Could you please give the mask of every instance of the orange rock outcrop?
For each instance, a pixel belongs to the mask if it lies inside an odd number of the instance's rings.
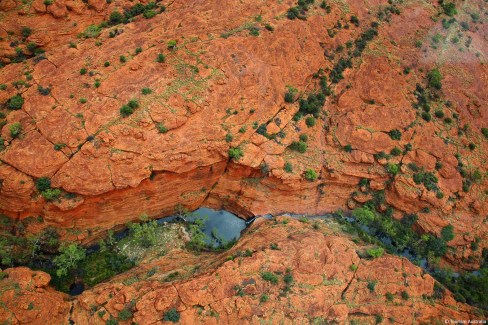
[[[330,322],[347,323],[351,321],[373,324],[380,319],[398,324],[442,323],[446,320],[461,320],[478,319],[470,306],[456,302],[448,291],[436,297],[434,293],[434,279],[405,259],[388,255],[372,260],[362,258],[360,253],[366,247],[358,246],[346,237],[337,235],[339,225],[329,222],[303,223],[297,220],[279,219],[255,223],[232,249],[222,254],[205,253],[198,257],[179,249],[116,277],[107,283],[98,285],[67,302],[66,296],[44,288],[50,278],[45,273],[28,271],[24,268],[6,269],[7,277],[0,281],[0,288],[6,290],[0,301],[8,305],[8,312],[3,310],[0,319],[10,319],[12,324],[37,324],[68,323],[68,319],[77,324],[103,324],[111,318],[119,318],[119,323],[162,324],[165,313],[174,308],[179,312],[181,324],[259,324],[264,321],[274,323],[286,323]],[[276,283],[263,279],[264,272],[271,272],[277,278]],[[130,317],[122,322],[119,312],[128,310]],[[7,289],[18,282],[21,290]],[[16,295],[18,299],[8,300],[9,295]],[[35,307],[27,312],[30,301]],[[41,299],[47,304],[39,305],[37,299]],[[158,271],[149,274],[150,269]]]
[[[465,268],[477,268],[482,249],[471,250],[471,243],[477,239],[481,248],[486,247],[486,139],[480,132],[487,124],[487,69],[485,64],[486,24],[478,21],[462,32],[463,48],[446,39],[441,48],[429,45],[442,28],[440,6],[413,1],[397,5],[401,13],[380,24],[377,36],[334,88],[315,127],[307,127],[304,120],[292,120],[300,104],[283,101],[287,86],[293,86],[303,95],[317,87],[313,74],[322,69],[329,72],[341,54],[370,24],[384,5],[376,1],[365,6],[363,1],[332,2],[330,13],[314,4],[309,11],[307,20],[288,20],[285,16],[293,1],[268,2],[238,1],[171,1],[165,11],[148,20],[139,15],[130,23],[102,29],[96,38],[82,36],[88,27],[108,20],[111,12],[131,8],[133,2],[77,1],[55,1],[50,5],[40,0],[28,4],[11,0],[0,4],[6,12],[2,19],[0,56],[5,66],[0,69],[0,80],[7,88],[0,91],[0,104],[6,116],[0,133],[6,149],[0,152],[0,212],[19,221],[31,216],[43,216],[44,223],[26,228],[33,233],[48,226],[85,232],[76,239],[87,241],[112,227],[137,219],[143,213],[153,217],[172,213],[178,203],[192,209],[202,205],[224,207],[244,217],[258,214],[287,212],[315,214],[355,207],[370,196],[353,196],[361,179],[368,179],[372,189],[385,191],[385,203],[393,207],[398,218],[404,213],[418,213],[417,230],[437,234],[449,223],[455,227],[456,240],[449,244],[457,249],[450,262]],[[438,66],[443,76],[442,98],[450,103],[442,109],[453,122],[424,121],[413,107],[415,86],[426,83],[425,73]],[[413,164],[437,175],[441,196],[412,181],[412,172],[406,165]],[[53,187],[63,190],[60,201],[49,202],[35,189],[34,182],[38,177],[50,177]],[[410,145],[410,152],[390,159],[390,164],[402,163],[401,172],[393,178],[385,168],[387,161],[373,155]],[[470,176],[478,170],[481,176],[465,192],[456,153]],[[308,151],[301,155],[287,147],[302,134],[308,134]],[[119,108],[135,97],[140,105],[130,117],[121,117]],[[483,7],[483,0],[458,9],[460,21]],[[25,101],[20,111],[9,111],[7,100],[18,93]],[[228,158],[228,148],[240,146],[245,154],[237,163]],[[27,48],[29,41],[46,50],[44,55],[33,57]],[[22,135],[13,139],[8,127],[17,122],[22,125]],[[310,183],[302,175],[310,168],[318,173],[319,179]],[[274,138],[268,139],[255,131],[263,122]],[[28,56],[24,62],[15,62],[16,46]],[[394,129],[402,131],[400,140],[393,140],[387,133]],[[353,14],[361,21],[358,28],[349,22]],[[177,48],[168,49],[168,40],[177,40]],[[284,171],[285,162],[294,166],[291,173]],[[27,37],[23,36],[23,26],[33,30]],[[165,54],[165,62],[156,62],[159,53]],[[150,88],[153,92],[143,95],[142,88]],[[259,36],[250,35],[251,30],[258,30]],[[352,152],[342,150],[349,145]]]

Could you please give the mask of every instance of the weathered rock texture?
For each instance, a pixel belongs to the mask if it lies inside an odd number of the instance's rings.
[[[379,26],[379,33],[336,86],[315,126],[308,128],[304,120],[292,121],[299,104],[283,102],[288,84],[305,94],[317,87],[313,75],[321,68],[328,72],[341,54],[337,47],[357,39],[387,4],[377,1],[330,1],[330,14],[316,4],[308,12],[308,20],[286,20],[286,10],[296,4],[292,1],[171,1],[164,12],[150,19],[139,17],[129,24],[106,28],[95,38],[75,37],[90,25],[107,19],[112,11],[130,7],[133,2],[77,1],[56,1],[50,6],[39,0],[27,4],[12,0],[2,2],[0,55],[6,65],[0,71],[0,80],[7,88],[0,91],[0,103],[6,103],[10,97],[20,93],[25,102],[19,111],[1,110],[7,115],[1,133],[6,148],[0,154],[0,212],[19,220],[32,216],[43,216],[44,223],[27,229],[33,232],[50,225],[84,232],[77,240],[138,218],[143,212],[152,217],[171,213],[179,203],[191,209],[201,206],[224,207],[245,217],[255,214],[289,212],[314,214],[353,207],[368,198],[355,195],[361,178],[369,179],[371,188],[386,191],[386,203],[395,208],[397,218],[404,213],[419,213],[417,230],[438,234],[444,225],[453,224],[456,234],[451,262],[469,269],[477,266],[482,249],[471,251],[470,244],[477,240],[481,248],[486,247],[486,140],[479,130],[487,125],[486,17],[462,30],[457,22],[448,32],[443,30],[439,5],[414,0],[398,5],[401,12]],[[426,72],[437,65],[443,75],[441,96],[452,104],[442,109],[452,123],[443,123],[441,119],[423,120],[412,106],[416,82],[425,85]],[[436,174],[442,197],[413,182],[409,162]],[[34,181],[40,177],[51,177],[52,186],[64,191],[60,201],[48,202],[35,190]],[[12,62],[16,44],[22,49],[31,41],[46,50],[45,59],[32,58],[20,63]],[[390,159],[390,163],[403,163],[400,172],[393,178],[385,169],[386,160],[372,155],[411,145],[411,152]],[[482,12],[483,0],[458,7],[457,21],[470,21],[470,13]],[[459,154],[468,176],[479,170],[480,176],[465,193],[455,154]],[[286,148],[303,133],[308,135],[308,150],[303,155]],[[122,118],[118,109],[135,97],[140,105],[130,117]],[[228,148],[240,146],[245,154],[237,163],[228,159]],[[271,140],[255,132],[257,126],[266,123],[268,133],[281,135]],[[306,169],[314,169],[320,176],[313,183],[302,178]],[[23,132],[13,140],[8,126],[21,122]],[[386,133],[396,128],[402,132],[400,140],[394,140]],[[31,27],[33,33],[23,40],[21,26]],[[353,14],[359,18],[359,28],[348,22]],[[168,49],[167,40],[177,40],[177,49]],[[430,46],[437,33],[447,37]],[[286,161],[294,166],[291,173],[283,171]],[[166,56],[164,64],[156,61],[159,52]],[[152,88],[152,94],[142,95],[141,88]],[[259,36],[250,35],[251,26],[259,30]],[[37,86],[51,89],[43,96]],[[158,125],[167,128],[167,133],[158,132]],[[349,144],[353,150],[349,153],[341,149]],[[349,28],[334,28],[338,21]],[[327,30],[337,32],[332,39]],[[275,31],[264,28],[268,22]],[[450,40],[458,34],[459,43]]]
[[[281,220],[254,224],[236,246],[222,255],[206,254],[195,256],[183,251],[174,251],[163,257],[145,264],[85,292],[70,302],[63,302],[63,295],[44,289],[34,289],[44,286],[49,277],[43,272],[34,273],[22,268],[5,270],[9,277],[0,281],[0,287],[8,290],[0,299],[10,307],[0,315],[0,320],[9,317],[13,324],[24,323],[41,324],[68,323],[68,319],[77,324],[103,324],[111,318],[118,318],[120,324],[162,324],[165,313],[174,308],[179,312],[182,324],[259,324],[265,321],[275,324],[284,324],[332,321],[342,324],[354,320],[373,325],[379,318],[398,324],[430,324],[451,319],[478,319],[470,306],[456,302],[448,291],[434,299],[434,279],[404,258],[386,256],[373,260],[361,259],[358,253],[365,249],[333,230],[337,225],[318,222],[316,226],[293,220],[285,225]],[[276,284],[263,279],[262,272],[272,272],[279,278]],[[127,321],[120,321],[123,309],[130,312]],[[18,283],[22,290],[15,292],[7,286]],[[39,305],[37,299],[49,298],[49,305]],[[3,300],[13,294],[18,295],[16,300]],[[292,277],[287,286],[284,280],[287,273]],[[26,306],[32,301],[35,306],[30,312]],[[387,300],[386,292],[393,295],[393,300]],[[47,309],[58,313],[45,314]],[[34,292],[27,290],[28,282]],[[368,283],[376,283],[372,290]],[[147,274],[150,269],[158,271]],[[226,256],[234,256],[231,261]]]

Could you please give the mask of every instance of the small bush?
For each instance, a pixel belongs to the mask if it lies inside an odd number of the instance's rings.
[[[442,3],[441,6],[444,13],[449,16],[452,17],[457,14],[457,11],[455,7],[455,4],[451,2],[447,2],[449,3]]]
[[[310,117],[307,117],[305,121],[307,126],[310,127],[311,127],[315,126],[316,122],[316,119],[312,116],[308,116]]]
[[[175,323],[179,322],[180,318],[180,314],[179,313],[175,308],[171,308],[165,313],[164,314],[163,320],[168,321]]]
[[[101,32],[101,27],[96,25],[91,25],[87,27],[83,33],[83,36],[86,38],[95,38],[99,36]]]
[[[300,141],[307,142],[308,140],[308,135],[304,134],[301,134],[299,137]]]
[[[127,60],[127,58],[123,55],[122,54],[119,58],[119,59],[121,63],[125,63]]]
[[[237,147],[231,147],[228,152],[229,156],[229,158],[233,159],[234,161],[238,161],[239,159],[243,157],[244,154],[241,148]]]
[[[367,253],[370,257],[375,258],[381,257],[384,253],[384,249],[380,247],[376,248],[371,248],[367,250]]]
[[[293,171],[293,168],[291,163],[290,162],[286,162],[284,166],[284,168],[285,172],[290,173],[294,172]]]
[[[375,290],[375,289],[377,282],[375,281],[368,281],[367,288],[371,291],[369,292],[374,292]]]
[[[392,293],[388,292],[385,294],[385,296],[388,302],[389,301],[393,301],[394,299],[394,295]]]
[[[262,303],[263,303],[269,300],[269,296],[265,294],[263,294],[262,296],[261,294],[260,301]]]
[[[164,54],[160,53],[159,53],[156,60],[159,63],[163,63],[165,62],[165,58]]]
[[[486,139],[488,139],[488,128],[483,128],[482,127],[481,132]]]
[[[158,128],[159,133],[164,133],[168,132],[168,130],[163,123],[158,123],[156,126],[157,130]]]
[[[81,68],[80,71],[80,75],[85,75],[87,73],[87,69],[85,68]]]
[[[36,187],[38,191],[42,192],[47,190],[51,188],[51,182],[50,178],[46,177],[40,177],[36,182]]]
[[[12,110],[17,110],[21,109],[24,103],[24,99],[19,95],[15,95],[8,100],[7,107]]]
[[[87,103],[87,99],[85,98],[80,98],[79,101],[82,105],[83,104]]]
[[[387,167],[388,172],[393,175],[396,175],[400,170],[400,168],[398,164],[396,164],[388,163],[386,167]]]
[[[21,134],[22,130],[22,125],[18,122],[12,123],[9,127],[10,134],[12,138],[16,138]]]
[[[273,284],[277,284],[278,282],[278,276],[275,274],[271,272],[262,272],[261,275],[262,279],[266,281],[271,282]]]
[[[407,300],[408,300],[410,296],[409,296],[408,292],[404,291],[402,291],[401,295],[402,299]]]
[[[107,62],[104,62],[104,67],[109,67],[110,66],[110,62],[109,61],[105,61]]]
[[[110,15],[109,20],[109,24],[113,26],[124,22],[124,16],[118,11],[113,11]]]
[[[118,319],[124,321],[128,320],[132,318],[132,312],[126,308],[118,313]]]
[[[169,50],[173,50],[176,49],[177,45],[177,41],[175,40],[169,40],[167,43],[167,47]]]
[[[452,225],[448,225],[444,227],[443,227],[441,231],[441,236],[446,242],[450,241],[455,238],[453,230],[454,229]]]
[[[399,147],[394,147],[390,152],[391,155],[394,156],[398,156],[402,153],[401,149],[397,148]]]
[[[48,189],[40,193],[47,201],[53,201],[57,199],[61,194],[61,190],[56,188],[57,189]]]
[[[399,130],[395,129],[394,129],[390,131],[389,130],[388,134],[392,140],[400,140],[401,138],[402,133]]]
[[[343,147],[344,151],[349,153],[352,152],[353,149],[351,145],[349,144],[348,144]]]
[[[123,117],[127,117],[134,113],[134,109],[128,105],[123,105],[120,109],[120,113]]]
[[[315,181],[318,177],[317,173],[313,170],[311,169],[307,169],[305,172],[305,179],[309,181]]]
[[[137,99],[133,99],[129,100],[129,101],[127,105],[133,109],[135,109],[139,107],[139,103]]]
[[[305,153],[307,149],[307,145],[305,142],[301,141],[297,142],[295,141],[291,143],[289,147],[292,150],[297,151],[301,153]]]
[[[143,88],[142,87],[141,92],[143,95],[148,95],[152,93],[153,92],[152,89],[148,88]]]
[[[153,18],[156,14],[156,11],[152,10],[153,9],[148,9],[143,12],[143,17],[147,19]]]
[[[436,67],[435,69],[432,69],[427,75],[428,85],[431,89],[432,88],[439,90],[442,88],[442,82],[441,84],[442,76],[440,72]]]

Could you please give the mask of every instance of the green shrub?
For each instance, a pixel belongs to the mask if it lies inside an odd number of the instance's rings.
[[[437,118],[443,118],[444,116],[444,112],[441,110],[436,110],[434,114]]]
[[[239,159],[243,157],[244,154],[241,148],[237,147],[231,147],[228,152],[229,156],[229,158],[233,159],[234,161],[238,161]]]
[[[401,295],[402,299],[407,300],[409,299],[409,295],[408,292],[404,291],[402,291]]]
[[[283,279],[287,286],[291,285],[294,281],[292,274],[288,273],[283,277]]]
[[[36,180],[36,187],[38,191],[42,192],[47,190],[51,188],[51,182],[50,178],[46,177],[42,177]]]
[[[395,175],[399,172],[400,168],[398,164],[388,163],[387,165],[387,169],[390,174]]]
[[[368,280],[367,288],[371,291],[369,292],[374,292],[375,290],[375,286],[376,288],[377,281],[370,280],[369,282]]]
[[[130,101],[129,99],[128,106],[134,109],[135,109],[139,107],[139,103],[137,99],[131,99]]]
[[[297,151],[301,153],[305,153],[307,149],[307,145],[305,142],[301,141],[297,142],[295,141],[291,143],[289,147],[292,150]]]
[[[143,12],[143,17],[147,19],[153,18],[156,14],[156,11],[152,10],[153,9],[148,9]]]
[[[449,16],[452,17],[457,14],[457,11],[455,7],[455,3],[449,2],[447,3],[441,3],[441,6],[444,13]]]
[[[488,128],[482,128],[481,131],[485,138],[488,139]]]
[[[177,45],[177,41],[175,40],[169,40],[167,43],[167,47],[169,50],[173,50],[176,49]]]
[[[285,172],[290,173],[294,172],[293,171],[293,168],[291,163],[290,162],[286,162],[284,166],[284,168]]]
[[[17,110],[21,109],[24,103],[24,99],[19,95],[15,95],[8,100],[7,107],[12,110]]]
[[[418,172],[420,173],[416,173],[413,175],[413,179],[416,184],[422,184],[430,191],[436,191],[438,190],[437,181],[438,183],[438,178],[431,172]]]
[[[85,68],[81,68],[80,71],[80,75],[85,75],[87,73],[87,69]]]
[[[133,315],[131,311],[127,309],[124,309],[118,313],[118,319],[122,321],[125,321],[131,319]]]
[[[94,85],[95,88],[99,88],[101,84],[100,80],[96,79],[98,80],[95,80]]]
[[[316,119],[312,116],[308,116],[310,117],[307,117],[305,121],[307,126],[310,127],[311,127],[315,126],[316,122]]]
[[[305,172],[305,179],[309,180],[310,181],[315,181],[318,177],[317,173],[313,170],[311,169],[307,169]]]
[[[377,258],[381,257],[384,253],[384,249],[380,247],[376,248],[371,248],[367,250],[367,254],[371,257],[373,258]]]
[[[120,113],[123,117],[127,117],[134,113],[134,109],[128,105],[123,105],[120,109]]]
[[[83,36],[86,38],[95,38],[99,36],[101,32],[101,27],[96,25],[91,25],[87,27],[83,33]]]
[[[122,54],[119,58],[119,59],[121,63],[125,63],[127,60],[127,58],[123,55]]]
[[[385,296],[388,302],[389,301],[393,301],[394,299],[394,295],[392,293],[388,292],[385,294]]]
[[[22,130],[22,126],[19,122],[15,122],[9,126],[9,131],[12,138],[16,138],[21,134]]]
[[[79,101],[82,105],[83,104],[87,103],[87,99],[82,97],[82,98],[79,99]]]
[[[143,88],[142,87],[141,92],[143,95],[148,95],[152,93],[153,92],[152,89],[148,88]]]
[[[24,26],[21,29],[21,34],[23,38],[26,38],[30,36],[32,32],[32,29],[28,27]]]
[[[124,22],[124,17],[120,12],[116,10],[111,13],[109,19],[109,24],[113,26]]]
[[[352,152],[353,149],[351,145],[349,144],[348,144],[344,146],[343,149],[344,151],[349,153]]]
[[[56,256],[53,261],[57,268],[56,273],[59,277],[66,276],[70,270],[76,268],[81,261],[85,259],[86,255],[86,250],[76,244],[65,245],[60,247],[59,251],[60,255]]]
[[[397,148],[399,147],[394,147],[390,152],[391,155],[394,156],[398,156],[402,153],[401,149]]]
[[[51,189],[51,188],[41,192],[41,195],[48,201],[53,201],[57,199],[58,199],[61,194],[61,190],[56,188],[57,189]]]
[[[431,117],[430,113],[426,112],[422,112],[421,116],[424,120],[428,122],[431,121]]]
[[[271,272],[262,272],[261,275],[262,279],[266,281],[271,282],[273,284],[277,284],[278,282],[278,276],[275,274]]]
[[[388,134],[389,135],[391,139],[396,140],[400,140],[401,138],[402,133],[398,130],[396,129],[392,129],[394,130],[389,131]]]
[[[433,68],[427,75],[428,85],[431,89],[432,88],[439,90],[442,88],[441,79],[442,81],[442,76],[440,72],[437,68]]]
[[[315,115],[319,113],[323,106],[325,102],[326,96],[322,93],[320,92],[316,94],[313,93],[308,95],[307,99],[302,98],[299,102],[299,112],[300,112],[305,115],[307,114],[311,114]]]
[[[104,67],[109,67],[110,66],[110,62],[109,61],[105,61],[107,62],[104,62]]]
[[[166,312],[164,314],[163,320],[165,321],[169,321],[175,323],[179,322],[180,318],[180,314],[179,313],[175,308],[171,308]]]
[[[259,30],[258,28],[253,26],[254,27],[250,27],[249,30],[249,34],[252,36],[259,36],[260,32],[259,34]]]
[[[226,142],[232,142],[234,138],[232,134],[231,133],[227,133],[225,138]]]
[[[158,128],[159,133],[164,133],[168,132],[168,130],[166,126],[162,123],[158,123],[156,126],[157,130]]]
[[[269,300],[269,296],[265,294],[263,294],[262,296],[261,294],[260,301],[262,303],[263,303]]]
[[[159,63],[163,63],[165,62],[165,58],[164,54],[160,53],[159,53],[156,60]]]
[[[455,236],[453,231],[454,229],[452,225],[448,225],[444,227],[443,227],[441,231],[441,235],[442,239],[443,239],[447,242],[453,240]]]

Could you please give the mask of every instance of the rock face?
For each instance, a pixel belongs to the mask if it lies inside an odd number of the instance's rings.
[[[121,12],[135,5],[131,2],[81,1],[35,1],[29,6],[12,0],[1,4],[6,13],[0,31],[0,56],[5,66],[0,69],[2,123],[1,140],[6,148],[0,152],[0,212],[19,221],[32,216],[43,216],[44,224],[26,229],[32,232],[51,226],[83,233],[76,240],[87,240],[112,227],[138,218],[143,213],[153,217],[172,213],[179,204],[191,209],[204,205],[228,209],[244,217],[260,214],[288,212],[314,214],[355,207],[371,198],[372,193],[358,197],[360,180],[368,180],[371,191],[384,191],[384,204],[392,207],[398,219],[405,213],[418,213],[417,230],[438,235],[443,227],[452,223],[456,233],[450,262],[464,268],[476,268],[486,242],[486,138],[480,131],[487,126],[487,70],[484,56],[487,26],[482,18],[460,27],[457,22],[451,27],[459,29],[457,41],[441,27],[446,16],[439,5],[414,1],[395,5],[400,14],[393,14],[377,1],[365,6],[363,1],[333,2],[326,10],[315,4],[307,10],[307,20],[285,18],[288,9],[296,4],[291,1],[268,2],[217,0],[163,2],[167,10],[147,20],[141,14],[127,23],[98,29],[91,26],[106,21],[114,10]],[[299,107],[298,98],[320,88],[316,75],[320,70],[328,75],[378,16],[378,12],[384,13],[377,35],[334,83],[326,82],[333,89],[314,127],[293,118]],[[426,72],[438,66],[443,84],[427,118],[420,109],[414,109],[416,84],[427,86]],[[39,177],[50,177],[52,187],[63,191],[58,198],[46,200],[33,185]],[[414,169],[432,173],[438,179],[436,192],[413,181]],[[458,21],[473,19],[470,14],[483,10],[484,1],[480,0],[458,10]],[[308,135],[307,151],[301,154],[287,147],[303,134]],[[124,118],[118,110],[132,99],[139,101],[134,113]],[[20,110],[8,110],[10,98],[18,94],[25,100]],[[288,85],[298,89],[293,104],[284,101]],[[228,158],[229,148],[240,147],[244,155],[236,161]],[[317,172],[318,178],[310,182],[303,176],[308,169]],[[10,128],[15,122],[22,125],[21,135],[13,136]],[[33,47],[42,47],[46,52],[35,57]],[[480,249],[470,249],[475,240]],[[167,45],[169,40],[176,40],[176,46]]]
[[[21,289],[14,300],[2,300],[8,303],[10,314],[0,314],[0,320],[10,318],[13,324],[22,323],[42,324],[49,323],[68,323],[68,318],[76,324],[103,324],[111,318],[125,319],[123,323],[154,324],[164,323],[166,313],[173,308],[179,313],[181,324],[258,324],[264,321],[275,323],[301,323],[333,321],[340,323],[355,321],[370,324],[382,319],[402,324],[443,322],[447,319],[477,319],[470,306],[455,302],[448,290],[436,297],[433,278],[403,258],[386,256],[372,260],[362,259],[358,253],[365,249],[343,236],[337,236],[336,224],[328,222],[304,223],[294,220],[285,223],[283,219],[255,223],[233,248],[221,255],[209,254],[195,256],[183,251],[172,251],[167,255],[147,263],[83,293],[69,303],[63,301],[63,295],[44,289],[31,292],[26,288],[43,288],[50,279],[44,272],[34,273],[23,268],[8,269],[6,278],[0,281],[0,289],[15,282],[19,283]],[[31,300],[37,307],[37,298],[43,299],[50,305],[32,309],[33,318],[23,319],[32,315],[23,308]],[[44,309],[59,312],[46,315]],[[149,275],[147,270],[157,270]]]
[[[46,273],[41,271],[33,271],[24,267],[5,269],[2,273],[3,278],[0,282],[0,300],[2,308],[0,308],[0,320],[7,324],[61,324],[66,323],[69,311],[69,304],[66,300],[67,296],[47,286],[52,278]]]

